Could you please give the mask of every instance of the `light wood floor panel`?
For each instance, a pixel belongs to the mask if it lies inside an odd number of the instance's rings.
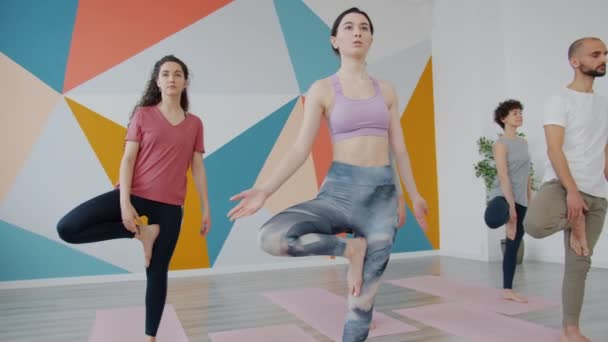
[[[321,267],[184,278],[170,279],[168,301],[173,305],[190,341],[210,341],[207,333],[212,332],[287,323],[294,323],[321,342],[330,341],[304,323],[258,294],[262,292],[301,287],[321,287],[344,296],[346,266]],[[0,341],[43,341],[47,342],[87,341],[93,322],[96,310],[143,305],[145,281],[131,281],[102,284],[35,288],[0,291]],[[391,261],[383,279],[392,279],[431,274],[497,287],[502,285],[501,264],[434,256]],[[375,308],[388,315],[420,328],[419,332],[371,339],[375,342],[406,341],[450,342],[463,340],[395,314],[391,310],[443,302],[441,298],[383,283],[377,296]],[[594,268],[589,274],[581,327],[593,341],[608,341],[608,324],[605,318],[608,313],[608,270]],[[518,266],[514,285],[515,290],[560,301],[563,265],[556,264],[527,262]],[[515,317],[559,329],[561,318],[560,307],[547,310],[523,314]]]

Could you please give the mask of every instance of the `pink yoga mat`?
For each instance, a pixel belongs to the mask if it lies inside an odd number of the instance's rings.
[[[550,342],[560,342],[560,332],[546,327],[495,313],[481,310],[477,307],[472,307],[462,303],[444,303],[399,310],[394,312],[446,332],[462,337],[473,342],[508,342],[519,341]]]
[[[478,285],[473,285],[436,276],[421,276],[395,280],[389,280],[385,282],[395,285],[408,288],[438,296],[448,299],[477,306],[488,311],[512,315],[541,310],[552,307],[559,306],[558,302],[548,300],[536,297],[526,297],[529,303],[518,303],[502,299],[502,289],[490,288]]]
[[[334,294],[326,290],[318,288],[302,288],[298,289],[270,292],[263,294],[274,303],[288,311],[320,332],[335,341],[341,341],[344,322],[347,311],[347,302],[345,298]],[[418,329],[374,310],[373,319],[376,325],[376,329],[370,331],[369,338],[374,337],[406,333],[418,330]]]
[[[115,342],[128,341],[144,341],[145,331],[145,311],[144,307],[130,307],[110,310],[98,310],[89,340],[89,342],[106,342],[111,341]],[[166,305],[163,314],[157,335],[157,340],[160,342],[164,341],[179,342],[188,342],[188,339],[179,321],[174,308],[170,305]]]
[[[279,325],[255,328],[228,331],[212,333],[209,334],[212,342],[263,342],[276,341],[299,342],[316,342],[316,340],[307,334],[301,329],[295,325],[291,324],[286,325]]]

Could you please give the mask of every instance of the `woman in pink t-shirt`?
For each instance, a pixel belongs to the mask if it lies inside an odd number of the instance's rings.
[[[182,219],[187,180],[187,171],[190,166],[200,199],[203,220],[200,232],[203,236],[210,230],[210,217],[206,175],[202,156],[204,152],[202,120],[187,111],[189,103],[186,88],[188,84],[188,68],[180,59],[170,55],[164,57],[156,63],[144,94],[136,106],[130,118],[123,157],[121,162],[119,184],[115,189],[81,204],[64,216],[57,225],[59,236],[65,241],[71,243],[86,243],[121,238],[136,238],[141,242],[144,251],[147,279],[146,300],[146,323],[145,332],[150,341],[154,341],[164,308],[167,291],[167,275],[170,261],[178,239]],[[150,223],[144,223],[139,219],[141,215],[148,217]]]

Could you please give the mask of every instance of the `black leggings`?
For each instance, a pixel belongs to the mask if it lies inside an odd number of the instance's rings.
[[[516,267],[517,253],[524,234],[523,221],[526,213],[527,207],[521,205],[516,203],[516,210],[517,218],[515,239],[513,240],[506,238],[506,242],[505,251],[503,259],[503,288],[508,289],[512,289],[513,280]],[[494,229],[506,224],[510,220],[509,210],[509,206],[505,198],[501,196],[499,196],[492,199],[488,204],[484,216],[486,224],[491,228]]]
[[[153,253],[149,266],[146,270],[147,279],[146,296],[146,322],[145,333],[150,336],[156,336],[166,300],[168,267],[178,239],[182,218],[182,210],[181,206],[157,202],[132,195],[131,201],[138,214],[147,216],[150,224],[158,224],[160,228],[160,233],[153,246]],[[119,190],[115,189],[83,203],[72,210],[61,219],[57,225],[58,234],[64,241],[75,244],[101,241],[120,238],[131,238],[135,235],[126,229],[122,223],[120,205],[120,197]]]

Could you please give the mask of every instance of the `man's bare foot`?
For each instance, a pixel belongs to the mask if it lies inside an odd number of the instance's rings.
[[[561,342],[591,342],[591,340],[586,337],[587,336],[582,335],[578,326],[567,326],[563,328],[562,333],[560,339]]]
[[[515,240],[516,232],[516,222],[510,221],[506,223],[506,237],[510,240]]]
[[[367,243],[364,238],[354,238],[348,240],[344,256],[348,259],[350,263],[347,276],[349,295],[359,296],[362,284],[363,265],[366,253]]]
[[[154,243],[160,232],[160,228],[158,224],[151,224],[153,225],[142,226],[138,226],[138,232],[134,237],[141,241],[143,246],[145,259],[145,264],[146,268],[148,267],[152,256],[152,252]]]
[[[585,217],[583,214],[572,226],[569,240],[570,242],[570,247],[577,255],[582,256],[589,256],[589,252],[588,243],[586,237],[586,224]]]
[[[517,294],[511,289],[503,289],[503,299],[508,300],[510,300],[519,303],[528,303],[528,300],[525,298]]]

